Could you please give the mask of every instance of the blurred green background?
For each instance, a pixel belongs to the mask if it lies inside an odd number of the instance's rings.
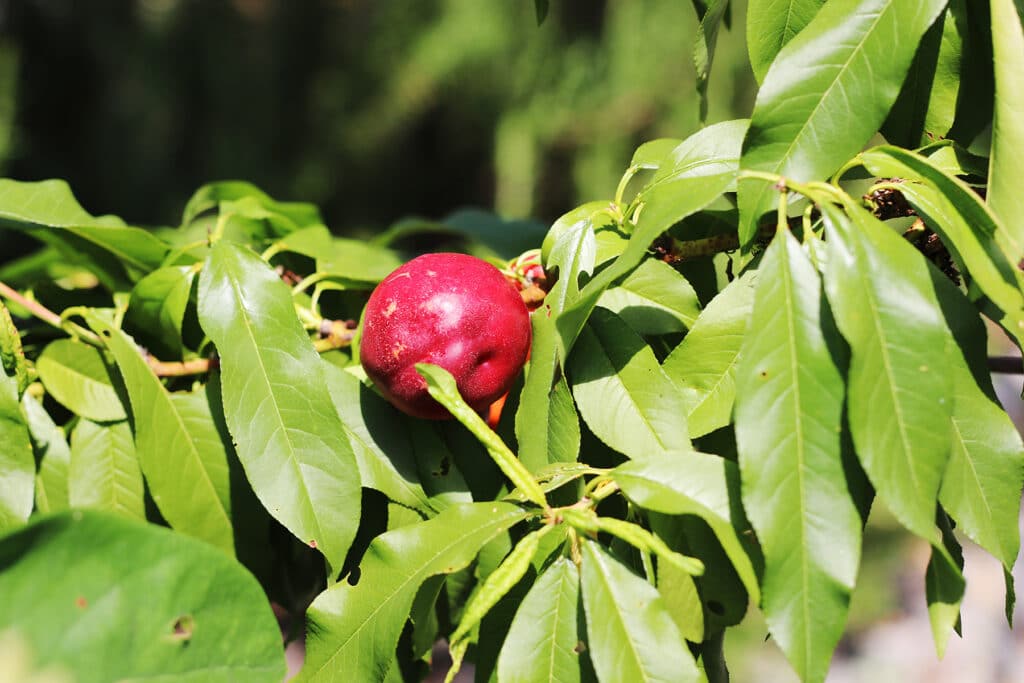
[[[285,0],[0,0],[0,174],[24,180],[64,177],[89,212],[118,214],[133,224],[175,224],[187,198],[200,184],[217,179],[248,179],[277,198],[314,202],[336,233],[376,230],[410,214],[436,219],[464,205],[489,208],[508,218],[531,217],[547,222],[584,201],[610,196],[636,145],[654,137],[683,137],[700,127],[692,53],[698,19],[689,0],[552,0],[546,21],[538,27],[532,0],[303,1]],[[709,121],[749,115],[756,86],[746,60],[741,3],[735,3],[731,31],[723,32],[710,87]]]

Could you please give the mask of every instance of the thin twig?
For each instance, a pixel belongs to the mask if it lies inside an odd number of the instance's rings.
[[[219,367],[219,359],[215,356],[179,362],[161,361],[141,349],[140,350],[148,365],[158,377],[177,377],[204,374]]]
[[[38,302],[29,299],[4,283],[0,281],[0,296],[15,302],[29,311],[36,317],[53,326],[59,329],[63,329],[63,321],[61,317]]]

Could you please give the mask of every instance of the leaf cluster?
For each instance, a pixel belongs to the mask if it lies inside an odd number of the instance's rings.
[[[91,633],[37,655],[102,680],[162,672],[279,681],[284,667],[270,604],[306,633],[306,660],[300,681],[415,680],[427,674],[434,642],[447,638],[455,671],[472,660],[479,681],[727,681],[722,635],[755,605],[764,612],[770,633],[803,681],[824,681],[857,581],[864,525],[876,500],[932,549],[924,586],[939,655],[958,623],[965,586],[960,538],[968,537],[1004,564],[1011,611],[1024,443],[995,396],[986,364],[986,318],[1019,345],[1024,336],[1024,212],[1009,151],[1024,143],[1024,121],[1014,117],[1024,52],[1021,18],[1013,2],[792,1],[784,13],[768,1],[749,3],[750,61],[762,83],[751,120],[720,121],[685,139],[659,139],[638,147],[611,198],[584,204],[554,221],[538,250],[517,258],[509,244],[530,227],[479,214],[438,223],[405,221],[366,243],[333,236],[311,205],[276,201],[244,182],[215,183],[197,190],[177,227],[148,232],[84,212],[63,183],[0,181],[0,228],[26,232],[44,243],[39,253],[1,268],[0,349],[0,596],[0,628],[13,628],[41,651],[54,628]],[[543,263],[543,300],[532,314],[532,357],[497,421],[488,422],[466,405],[451,374],[436,365],[416,366],[430,392],[456,419],[429,423],[400,414],[373,391],[358,364],[359,317],[373,285],[417,250],[454,247],[489,257],[515,279],[517,263]],[[727,2],[702,2],[697,65],[702,94]],[[113,660],[127,624],[139,623],[137,657]],[[972,92],[987,51],[996,55],[992,92]],[[58,587],[38,611],[29,606],[41,573]],[[991,137],[979,137],[978,97],[993,103]]]

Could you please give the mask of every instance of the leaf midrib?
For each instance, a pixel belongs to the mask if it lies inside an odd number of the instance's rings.
[[[468,534],[456,539],[437,552],[426,561],[421,564],[420,568],[410,574],[383,600],[378,604],[356,628],[352,630],[349,636],[341,642],[335,650],[310,676],[314,676],[322,672],[361,631],[368,624],[374,620],[376,616],[388,604],[417,576],[424,572],[424,568],[429,566],[439,557],[465,541]],[[500,527],[508,520],[503,519],[489,520],[487,524],[479,527],[470,533],[474,534],[485,532],[491,524]],[[431,576],[440,573],[445,572],[434,572]]]
[[[807,498],[805,475],[806,460],[804,434],[802,429],[803,419],[799,377],[799,359],[796,347],[796,333],[792,275],[792,269],[789,260],[789,243],[783,243],[782,265],[785,271],[781,279],[785,301],[785,314],[789,344],[791,379],[793,394],[797,465],[797,484],[799,491],[800,518],[799,531],[800,535],[801,591],[801,610],[803,614],[804,660],[804,675],[811,671],[812,636],[810,626],[810,588],[808,563]],[[785,239],[789,240],[789,235],[781,235]]]
[[[983,486],[981,482],[962,433],[957,419],[954,415],[951,420],[954,436],[956,441],[960,446],[964,456],[964,461],[967,463],[971,478],[979,493],[976,499],[981,501],[985,511],[988,520],[994,521],[994,516]],[[1001,554],[1006,554],[999,534],[994,534],[994,539],[998,546]]]
[[[614,608],[612,611],[616,617],[622,631],[626,635],[624,639],[627,643],[639,670],[643,676],[644,681],[651,680],[643,661],[627,627],[619,602],[616,598],[609,576],[606,571],[605,562],[614,560],[602,556],[599,550],[592,547],[592,542],[588,542],[593,560],[598,567],[598,573]]]
[[[300,498],[298,504],[308,512],[312,519],[317,541],[326,556],[327,547],[330,543],[324,536],[320,523],[312,504],[311,494],[296,457],[294,445],[288,428],[281,413],[277,397],[270,382],[265,363],[254,333],[245,303],[245,299],[241,291],[240,285],[233,268],[228,268],[228,281],[238,303],[239,314],[260,368],[259,376],[263,379],[274,408],[278,423],[288,448],[288,461],[296,473],[304,497]]]
[[[786,165],[797,143],[805,134],[810,124],[815,118],[832,91],[847,72],[852,61],[862,52],[863,48],[879,25],[883,16],[887,13],[892,6],[892,0],[890,0],[877,14],[864,33],[862,38],[850,52],[847,58],[840,66],[835,76],[824,92],[818,97],[817,102],[806,119],[802,124],[784,154],[780,157],[773,170],[776,174]]]

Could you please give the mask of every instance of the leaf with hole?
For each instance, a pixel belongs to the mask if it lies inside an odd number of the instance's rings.
[[[85,682],[165,680],[277,682],[286,674],[279,628],[260,585],[241,565],[206,544],[159,527],[96,511],[74,511],[44,518],[0,540],[0,595],[0,631],[14,629],[33,645],[40,663],[58,665],[75,672],[75,680]]]

